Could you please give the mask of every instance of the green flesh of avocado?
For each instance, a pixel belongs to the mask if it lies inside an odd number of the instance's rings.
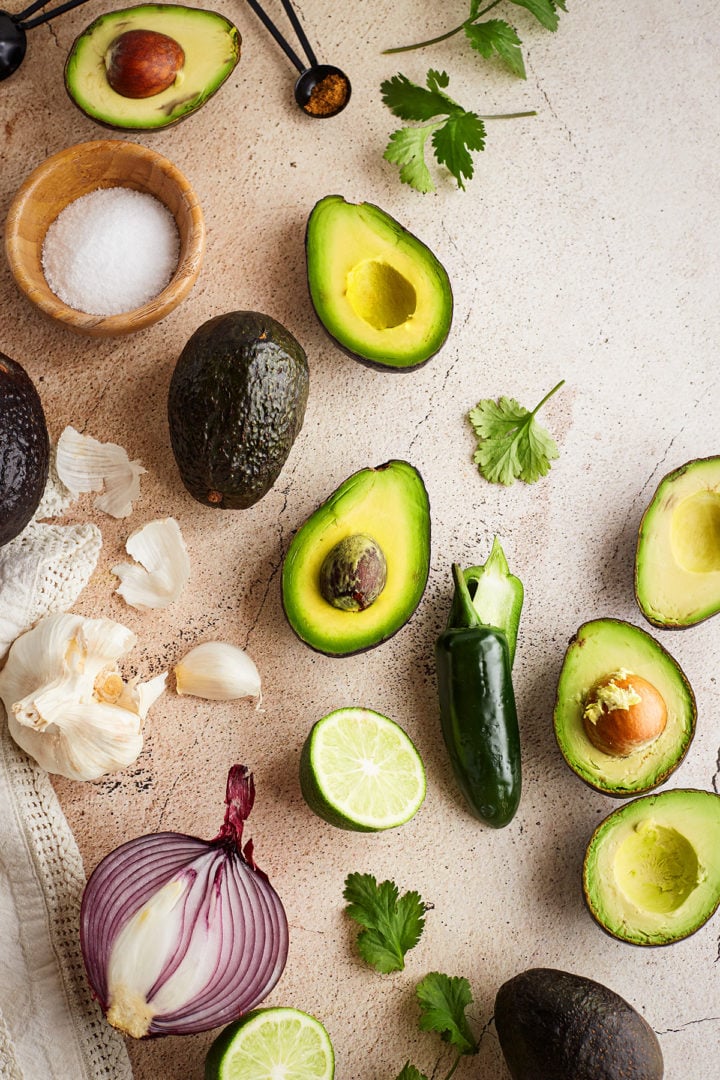
[[[132,130],[160,129],[184,119],[203,105],[219,88],[235,67],[240,57],[240,37],[236,27],[223,16],[211,11],[168,4],[144,4],[107,13],[99,17],[82,32],[71,47],[65,66],[65,85],[70,98],[89,117],[99,123],[115,129]],[[183,50],[184,62],[171,86],[148,97],[129,97],[115,91],[108,81],[107,66],[109,51],[120,36],[131,30],[143,30],[163,34],[177,42]]]
[[[284,561],[282,573],[282,594],[285,613],[294,632],[311,647],[327,655],[342,656],[368,649],[386,640],[405,624],[420,602],[428,578],[430,550],[430,517],[428,495],[419,473],[405,461],[394,460],[375,468],[364,469],[349,477],[304,523],[293,538]],[[346,537],[359,535],[371,537],[383,552],[386,565],[386,582],[378,598],[363,610],[341,610],[330,603],[321,592],[321,569],[327,556]]]
[[[333,340],[353,358],[380,367],[400,370],[418,367],[438,351],[448,336],[452,318],[453,300],[448,275],[433,253],[386,212],[369,203],[351,204],[336,194],[320,199],[309,216],[306,233],[306,251],[309,291],[317,316]]]
[[[35,386],[22,366],[0,352],[0,493],[0,547],[20,534],[35,513],[42,497],[47,479],[49,464],[49,438],[43,408]]]
[[[561,751],[567,763],[579,777],[596,790],[615,797],[628,797],[648,791],[664,782],[683,760],[694,735],[696,716],[696,706],[693,691],[678,664],[653,637],[640,628],[619,620],[599,619],[582,625],[569,644],[559,678],[554,716],[555,734]],[[667,709],[667,723],[661,734],[650,744],[623,757],[611,755],[596,748],[586,734],[583,717],[590,691],[609,676],[620,671],[630,672],[646,680],[661,694]]]
[[[592,915],[602,928],[616,938],[637,945],[667,945],[689,936],[707,922],[720,904],[720,796],[712,792],[692,789],[674,789],[633,800],[609,815],[597,828],[588,845],[584,861],[583,884],[586,902]]]
[[[635,592],[640,609],[649,622],[659,627],[680,628],[694,625],[720,612],[720,456],[689,462],[663,478],[644,515],[639,531],[635,570]]]
[[[536,968],[520,973],[502,985],[496,995],[494,1016],[497,1034],[512,1080],[662,1080],[665,1068],[657,1037],[647,1021],[622,997],[604,985],[582,976],[554,969]]]
[[[173,451],[185,487],[197,501],[217,509],[241,509],[250,507],[263,497],[276,481],[302,426],[309,389],[308,365],[304,351],[290,332],[269,316],[253,312],[238,311],[219,316],[201,325],[189,339],[178,360],[172,377],[168,397],[168,417]]]

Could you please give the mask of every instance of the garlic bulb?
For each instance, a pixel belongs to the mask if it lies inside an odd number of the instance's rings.
[[[256,666],[247,653],[234,644],[213,641],[199,644],[191,650],[174,669],[177,693],[191,695],[211,700],[229,700],[251,696],[259,698],[261,693],[261,680]]]
[[[116,663],[134,647],[137,637],[127,628],[108,619],[92,619],[72,614],[54,614],[45,617],[14,642],[0,676],[0,696],[7,712],[9,731],[15,741],[47,771],[78,780],[91,780],[134,762],[143,746],[142,723],[151,705],[165,689],[165,673],[144,684],[124,681]]]
[[[140,495],[140,475],[146,471],[138,461],[130,461],[127,452],[115,443],[103,443],[68,426],[62,432],[58,441],[56,455],[56,468],[59,479],[73,495],[93,491],[104,492],[95,501],[95,506],[117,519],[129,516],[132,511],[132,501]]]
[[[132,606],[142,609],[164,608],[177,599],[190,576],[190,565],[188,552],[177,522],[173,517],[150,522],[132,534],[126,542],[126,551],[141,565],[117,564],[111,571],[121,579],[121,584],[116,591]]]

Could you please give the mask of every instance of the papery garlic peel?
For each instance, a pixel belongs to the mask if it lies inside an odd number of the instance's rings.
[[[190,564],[187,549],[178,524],[173,517],[151,521],[130,535],[126,543],[126,549],[136,562],[119,564],[112,568],[112,572],[121,579],[121,583],[116,591],[132,606],[141,609],[164,608],[177,599],[190,576]]]
[[[196,696],[210,700],[230,700],[252,696],[259,699],[261,692],[261,680],[257,667],[249,655],[238,646],[225,642],[212,641],[199,644],[189,651],[174,669],[178,694]]]
[[[166,674],[145,683],[124,681],[116,663],[136,645],[136,635],[126,627],[109,619],[94,619],[72,614],[53,614],[42,619],[13,643],[0,676],[0,696],[7,712],[9,731],[14,740],[47,771],[76,780],[92,780],[134,762],[143,747],[142,724],[151,705],[165,689]]]
[[[103,443],[68,426],[64,429],[58,441],[56,453],[56,468],[59,479],[72,494],[77,495],[84,492],[97,491],[103,492],[95,501],[95,506],[117,519],[129,516],[132,511],[132,503],[140,494],[140,475],[146,471],[138,461],[130,461],[127,452],[120,446],[111,442]]]

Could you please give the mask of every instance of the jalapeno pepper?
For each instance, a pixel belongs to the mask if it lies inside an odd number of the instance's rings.
[[[455,776],[473,814],[491,826],[501,828],[510,822],[518,807],[521,789],[520,744],[517,715],[511,673],[511,658],[506,634],[498,627],[483,624],[473,603],[465,576],[459,565],[454,564],[455,595],[449,625],[436,642],[436,663],[442,730]]]

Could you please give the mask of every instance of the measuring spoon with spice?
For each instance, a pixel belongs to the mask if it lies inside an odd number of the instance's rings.
[[[351,96],[351,85],[347,76],[337,67],[319,63],[289,0],[280,0],[307,57],[307,65],[303,62],[260,5],[257,0],[247,0],[248,4],[299,72],[294,91],[295,100],[301,109],[310,117],[325,118],[335,116],[345,108]]]

